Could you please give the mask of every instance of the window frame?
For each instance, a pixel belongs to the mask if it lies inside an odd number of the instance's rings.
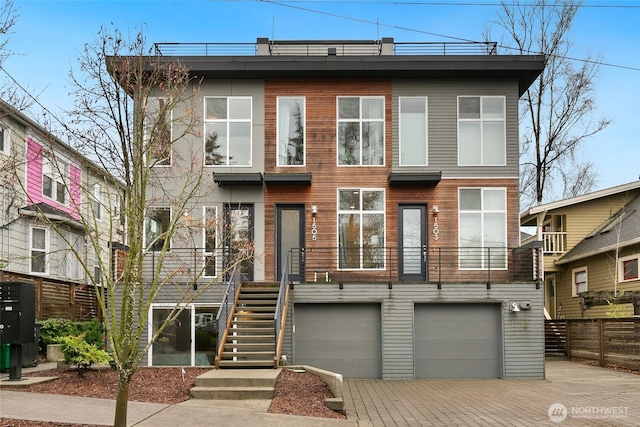
[[[640,254],[635,254],[627,256],[618,258],[618,282],[621,283],[636,281],[640,280],[640,275],[638,270],[640,266]],[[636,273],[635,277],[625,278],[625,270],[626,264],[635,261],[636,265]]]
[[[276,167],[302,167],[306,166],[306,131],[305,133],[306,125],[306,96],[278,96],[276,99]],[[302,162],[299,164],[287,164],[281,162],[281,154],[283,150],[281,138],[281,111],[282,113],[281,102],[285,100],[299,100],[301,105],[302,147]],[[292,138],[288,138],[290,143]]]
[[[82,256],[83,236],[69,231],[62,232],[64,237],[60,237],[59,239],[66,247],[60,264],[61,266],[60,271],[62,276],[72,280],[79,280],[83,278],[82,263],[78,256]],[[72,274],[74,270],[78,273],[76,275]],[[73,251],[75,248],[75,254]]]
[[[93,195],[92,199],[93,207],[92,205],[93,214],[94,218],[98,221],[102,221],[103,201],[102,186],[99,182],[93,185]]]
[[[337,203],[336,207],[337,219],[337,245],[338,249],[337,260],[337,269],[343,271],[382,271],[386,269],[386,251],[384,250],[386,246],[386,190],[383,188],[367,188],[341,187],[336,190]],[[343,247],[340,242],[341,228],[341,215],[351,215],[355,213],[359,218],[358,232],[359,244],[358,250],[359,252],[359,262],[357,268],[345,266],[341,267],[341,256]],[[364,234],[363,230],[365,223],[362,218],[365,216],[375,216],[382,215],[382,244],[377,246],[382,252],[381,267],[368,268],[364,267],[366,260],[364,256],[365,247],[363,244],[363,238]],[[346,210],[340,209],[340,196],[342,191],[359,192],[359,210]],[[364,210],[362,201],[364,192],[378,192],[382,194],[382,210]]]
[[[205,278],[213,278],[218,276],[219,268],[218,264],[219,260],[217,247],[218,243],[219,225],[218,206],[203,206],[202,217],[202,246],[203,250],[202,275]],[[213,210],[213,218],[215,223],[214,232],[214,241],[215,241],[213,250],[209,250],[207,243],[207,227],[208,219],[207,210]],[[207,274],[207,268],[209,265],[213,266],[214,271],[213,275]],[[210,259],[212,260],[213,264],[208,264]]]
[[[506,125],[506,95],[459,95],[457,98],[457,160],[458,166],[468,166],[497,167],[506,166],[507,162]],[[480,142],[479,153],[479,161],[476,163],[463,163],[461,160],[461,154],[463,150],[461,148],[461,123],[475,123],[479,123],[480,127],[479,144]],[[501,143],[503,157],[501,162],[497,163],[489,163],[484,161],[484,148],[485,144],[484,137],[484,128],[486,123],[497,123],[502,121],[502,133],[503,139]],[[460,105],[461,98],[479,98],[479,118],[461,118]],[[483,109],[484,101],[491,98],[498,98],[502,99],[502,106],[503,116],[501,119],[491,118],[485,118]]]
[[[385,167],[386,155],[385,151],[386,147],[386,98],[382,95],[362,96],[354,95],[336,96],[336,165],[339,167]],[[341,163],[340,154],[341,145],[340,138],[340,127],[341,123],[357,123],[359,126],[359,156],[358,163],[352,164]],[[381,142],[381,164],[363,164],[363,123],[382,123]],[[339,118],[340,112],[340,99],[357,98],[359,103],[358,110],[358,119],[353,118],[343,119]],[[363,100],[372,100],[377,99],[382,100],[382,118],[378,119],[363,119]]]
[[[10,155],[11,151],[11,130],[6,126],[0,123],[0,142],[3,144],[0,147],[0,154]]]
[[[160,119],[156,119],[156,114],[161,112],[166,113],[166,107],[162,106],[158,107],[156,112],[149,111],[150,103],[156,101],[164,101],[165,104],[169,102],[167,97],[163,96],[149,96],[147,99],[147,105],[144,111],[146,125],[144,127],[144,132],[143,139],[150,155],[146,156],[152,167],[171,167],[173,154],[172,144],[173,140],[173,109],[168,109],[169,116],[165,123],[168,127],[169,132],[168,139],[169,137],[168,148],[168,157],[163,158],[154,156],[149,139],[149,131],[156,127],[156,123],[158,123]],[[152,126],[149,126],[148,120],[152,120]]]
[[[428,96],[399,96],[398,99],[398,162],[399,166],[415,167],[428,166],[429,162],[428,138],[428,112]],[[425,154],[424,163],[403,164],[402,160],[403,158],[403,124],[402,105],[402,101],[407,99],[420,99],[424,101],[424,132],[425,138],[424,143]]]
[[[66,160],[57,157],[53,159],[48,156],[43,156],[42,159],[41,182],[41,193],[43,197],[56,203],[65,206],[69,206],[70,194],[68,183],[70,182],[70,169],[71,163]],[[50,179],[51,195],[45,193],[45,178]],[[64,167],[64,171],[61,172],[61,163]],[[61,195],[64,200],[59,200]]]
[[[50,243],[50,231],[48,227],[39,227],[34,225],[30,225],[29,240],[29,271],[31,274],[48,275],[49,273]],[[44,233],[44,238],[45,248],[34,248],[34,243],[33,234],[34,230],[42,230]],[[42,257],[44,261],[43,264],[43,271],[34,270],[34,261],[36,257]],[[34,255],[34,251],[42,254],[40,255]]]
[[[158,244],[159,240],[155,245],[150,246],[149,237],[150,230],[147,228],[150,227],[150,219],[152,219],[148,212],[151,210],[161,210],[168,211],[169,213],[167,229],[162,229],[159,235],[166,233],[171,226],[172,218],[172,207],[168,205],[159,205],[157,206],[150,206],[145,209],[145,217],[143,239],[143,247],[145,251],[150,252],[161,252],[165,242],[166,238],[162,240],[162,244]],[[169,244],[166,252],[170,252],[172,247],[172,242],[170,237],[169,240]]]
[[[204,96],[203,99],[203,160],[204,167],[236,167],[249,168],[253,166],[253,96]],[[226,148],[226,162],[223,164],[208,164],[207,159],[207,124],[225,123],[227,135]],[[231,136],[230,133],[230,126],[234,123],[249,123],[249,149],[248,164],[232,163],[229,161],[234,157],[231,156],[230,143]],[[226,104],[227,116],[223,119],[207,119],[207,99],[226,99]],[[249,111],[249,118],[235,119],[229,119],[230,103],[234,100],[248,100],[250,104]]]
[[[481,270],[508,270],[508,220],[507,187],[458,187],[458,269],[466,271]],[[480,268],[470,267],[463,267],[463,253],[462,249],[473,249],[475,246],[463,246],[462,241],[463,236],[461,231],[462,227],[464,213],[479,213],[480,217],[481,237],[480,244],[477,248],[482,250],[480,258],[481,264]],[[503,225],[504,247],[487,246],[485,240],[486,216],[493,214],[503,214]],[[462,190],[480,190],[480,209],[462,209]],[[485,193],[489,191],[499,191],[503,191],[504,209],[485,209]],[[504,267],[496,267],[491,263],[492,257],[487,260],[484,249],[488,248],[504,249]]]
[[[572,269],[572,297],[579,297],[579,292],[588,292],[588,269],[587,265],[582,267]],[[584,272],[584,282],[577,283],[576,276]],[[585,287],[584,291],[579,291],[578,287],[583,284]]]

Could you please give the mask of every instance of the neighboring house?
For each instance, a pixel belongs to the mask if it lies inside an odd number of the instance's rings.
[[[100,266],[110,266],[110,242],[106,239],[98,245],[106,250],[98,255],[87,242],[82,218],[88,219],[92,226],[105,231],[106,237],[113,221],[118,228],[119,220],[114,220],[121,188],[112,186],[113,178],[98,166],[47,131],[40,125],[21,112],[2,101],[0,105],[0,128],[2,144],[0,152],[0,167],[2,171],[0,227],[0,281],[20,281],[36,285],[36,316],[40,319],[58,317],[76,320],[90,319],[100,314],[88,274],[98,278]],[[102,262],[98,262],[98,256],[103,257]]]
[[[545,298],[545,308],[551,318],[607,317],[607,312],[623,312],[630,316],[634,313],[632,293],[640,291],[640,281],[638,277],[638,259],[640,251],[640,215],[639,209],[640,181],[625,184],[564,200],[535,206],[520,215],[521,226],[536,226],[537,233],[528,239],[542,241],[544,254]],[[625,303],[619,307],[611,307],[606,300]]]
[[[272,41],[261,38],[244,53],[228,54],[239,45],[205,44],[156,44],[160,61],[179,61],[201,79],[202,137],[185,139],[164,155],[163,168],[179,167],[180,159],[201,158],[206,172],[212,173],[215,189],[185,213],[171,205],[171,197],[154,198],[148,221],[157,230],[175,214],[221,225],[219,236],[233,235],[233,244],[250,242],[256,256],[241,269],[245,283],[277,283],[285,276],[291,285],[282,350],[290,363],[312,365],[341,373],[348,378],[401,379],[451,377],[544,378],[543,295],[534,266],[535,249],[519,251],[519,182],[518,100],[544,67],[544,56],[495,55],[472,44],[395,43],[387,38],[377,41]],[[213,364],[197,351],[198,330],[192,325],[206,313],[216,313],[225,289],[220,285],[188,307],[169,337],[152,347],[148,364]],[[206,228],[195,241],[199,263],[210,265],[212,278],[223,261],[210,249],[216,231]],[[179,297],[177,286],[157,297],[148,326],[155,330]],[[172,254],[193,258],[193,247],[176,239],[171,244]],[[148,240],[159,234],[148,228]]]

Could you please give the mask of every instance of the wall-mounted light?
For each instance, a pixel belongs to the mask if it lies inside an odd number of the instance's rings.
[[[311,213],[314,215],[318,213],[318,206],[316,205],[311,205]]]
[[[438,206],[436,205],[434,205],[432,209],[432,210],[434,214],[438,214],[440,212]]]
[[[515,312],[519,312],[520,310],[519,304],[516,302],[511,302],[509,308],[510,311]]]

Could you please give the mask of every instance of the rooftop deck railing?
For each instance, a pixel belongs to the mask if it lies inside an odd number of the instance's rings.
[[[280,41],[269,40],[263,50],[260,43],[219,43],[197,42],[173,43],[154,43],[155,54],[161,56],[325,56],[329,55],[344,56],[413,55],[495,55],[497,51],[497,43],[493,42],[397,42],[389,43],[390,50],[383,49],[383,42],[377,40],[366,41]]]
[[[540,283],[541,277],[541,250],[539,246],[514,248],[490,248],[429,247],[403,248],[392,247],[360,248],[343,248],[331,247],[295,248],[291,250],[290,257],[289,280],[295,283],[335,282],[342,286],[346,283],[387,283],[391,286],[395,283],[435,283],[439,287],[444,283],[486,283],[488,287],[493,283],[530,282]]]

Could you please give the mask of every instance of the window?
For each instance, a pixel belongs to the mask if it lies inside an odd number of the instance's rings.
[[[0,153],[6,154],[10,154],[10,129],[6,128],[0,126]]]
[[[346,269],[384,269],[385,221],[385,197],[384,190],[370,189],[338,189],[338,222],[339,268]]]
[[[144,138],[149,151],[148,158],[151,165],[156,166],[171,166],[171,157],[172,131],[171,127],[172,119],[172,113],[168,108],[167,103],[165,98],[157,97],[149,97],[145,111]]]
[[[506,162],[505,119],[505,96],[459,96],[458,101],[458,165],[463,166],[504,166]]]
[[[619,282],[633,281],[639,279],[639,272],[638,263],[639,265],[640,254],[636,254],[629,256],[619,258]]]
[[[461,269],[507,269],[506,210],[506,190],[502,188],[459,188],[459,260]]]
[[[102,189],[100,184],[95,184],[93,188],[93,213],[96,220],[101,220],[102,214]]]
[[[425,166],[428,164],[427,107],[427,97],[399,97],[399,166]]]
[[[48,157],[43,157],[42,174],[42,194],[48,198],[56,201],[61,204],[66,204],[67,200],[67,189],[65,183],[68,176],[68,164],[58,158],[55,163]]]
[[[384,97],[338,97],[338,165],[380,166],[384,164]]]
[[[49,233],[47,228],[31,227],[30,232],[30,241],[31,255],[30,273],[48,273],[48,259],[47,255],[49,248]]]
[[[204,277],[216,277],[216,258],[215,254],[217,249],[217,241],[216,237],[217,227],[217,211],[216,207],[204,207],[203,222],[203,236],[204,258]]]
[[[588,290],[587,271],[587,267],[582,267],[574,270],[573,268],[572,272],[573,296],[579,296],[579,293],[585,292]]]
[[[64,233],[65,241],[61,239],[59,240],[68,247],[63,253],[63,257],[60,264],[60,272],[62,276],[72,279],[80,279],[82,276],[82,268],[80,258],[83,252],[83,240],[81,236],[73,233]]]
[[[305,162],[305,140],[304,136],[305,120],[305,99],[302,97],[283,97],[278,99],[277,126],[277,138],[278,142],[277,149],[277,166],[304,166]]]
[[[252,97],[205,97],[205,165],[220,166],[251,166],[252,158]]]
[[[152,251],[161,251],[164,245],[166,238],[166,234],[169,229],[171,218],[171,209],[168,207],[155,207],[147,209],[146,231],[145,234],[146,239],[145,243],[145,247]],[[167,249],[171,247],[170,241]]]

